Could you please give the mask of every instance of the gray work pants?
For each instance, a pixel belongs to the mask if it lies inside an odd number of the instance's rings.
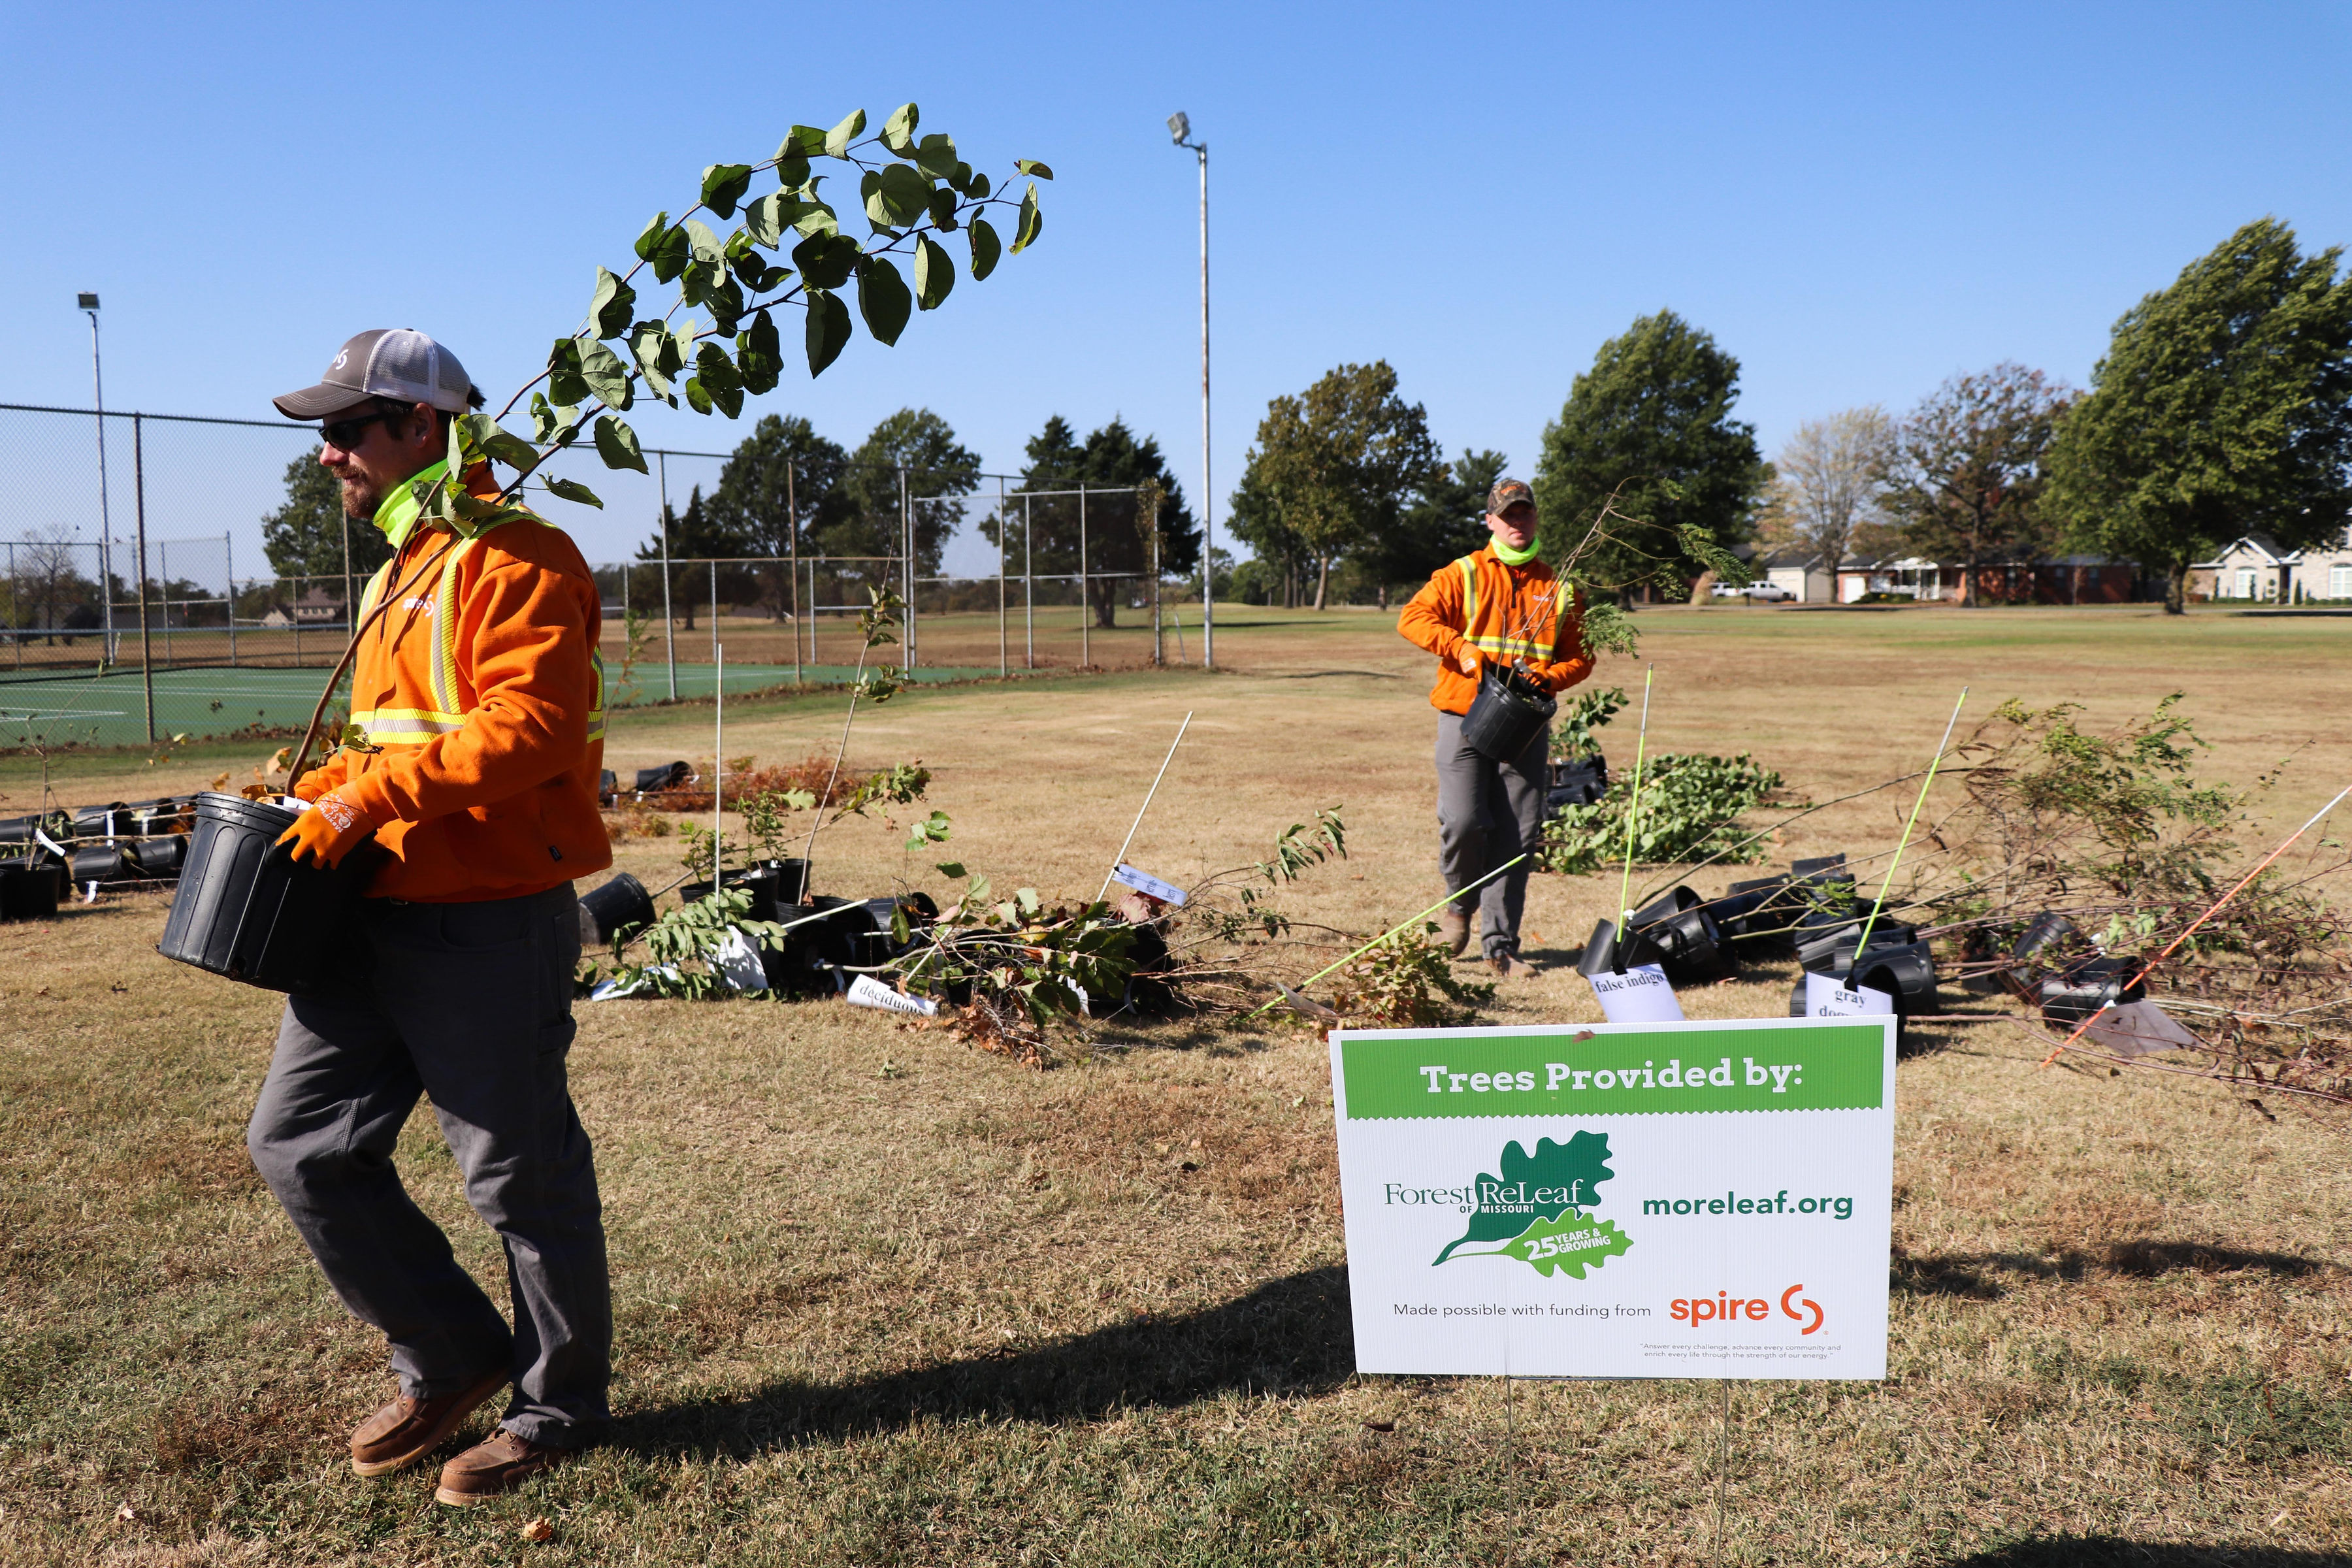
[[[1471,748],[1462,740],[1462,716],[1440,713],[1435,743],[1441,870],[1447,891],[1459,890],[1519,854],[1539,848],[1548,786],[1548,728],[1538,731],[1518,758],[1501,763]],[[1531,861],[1524,861],[1484,887],[1476,896],[1482,950],[1488,958],[1518,952],[1518,931]]]
[[[593,1440],[606,1421],[612,1323],[605,1245],[590,1143],[567,1091],[566,1057],[575,1031],[570,1003],[580,943],[576,899],[570,884],[532,897],[447,905],[364,900],[352,931],[349,975],[330,995],[289,997],[270,1068],[247,1131],[250,1154],[345,1307],[385,1334],[404,1393],[428,1398],[460,1390],[491,1369],[512,1366],[515,1388],[503,1425],[530,1442],[573,1447]],[[512,1330],[401,1184],[393,1158],[396,1138],[421,1094],[428,1095],[475,1211],[502,1239],[515,1317]]]

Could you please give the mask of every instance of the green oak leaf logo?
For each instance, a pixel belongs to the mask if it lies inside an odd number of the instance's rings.
[[[1632,1244],[1612,1221],[1596,1220],[1586,1211],[1601,1203],[1600,1184],[1612,1179],[1607,1135],[1579,1131],[1565,1144],[1541,1138],[1532,1155],[1516,1140],[1506,1145],[1497,1161],[1497,1173],[1480,1173],[1473,1187],[1475,1199],[1465,1234],[1443,1248],[1433,1267],[1456,1257],[1507,1256],[1526,1262],[1548,1278],[1562,1271],[1580,1280],[1586,1270],[1626,1251]]]

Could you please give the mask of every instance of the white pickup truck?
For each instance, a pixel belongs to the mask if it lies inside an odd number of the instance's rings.
[[[1794,600],[1795,595],[1786,588],[1770,581],[1759,580],[1743,585],[1733,583],[1717,582],[1710,590],[1713,597],[1746,597],[1765,602],[1780,602]]]

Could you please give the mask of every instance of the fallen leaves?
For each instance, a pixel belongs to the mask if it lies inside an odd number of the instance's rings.
[[[544,1517],[534,1517],[520,1527],[519,1532],[522,1540],[532,1542],[545,1542],[552,1538],[554,1531],[551,1522]]]

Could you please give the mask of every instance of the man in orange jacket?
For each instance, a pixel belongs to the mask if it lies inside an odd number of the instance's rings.
[[[486,468],[447,475],[449,421],[481,400],[454,356],[421,332],[375,330],[350,340],[319,384],[275,400],[289,417],[322,419],[320,461],[339,478],[346,513],[383,531],[396,552],[362,595],[350,720],[365,733],[292,786],[308,806],[284,837],[298,858],[332,866],[370,838],[389,855],[362,901],[339,982],[321,993],[289,997],[247,1140],[255,1162],[347,1309],[387,1335],[400,1395],[356,1428],[350,1447],[359,1474],[381,1476],[411,1465],[450,1437],[477,1407],[512,1386],[501,1426],[443,1467],[436,1496],[457,1505],[502,1493],[596,1437],[606,1422],[612,1318],[604,1238],[590,1144],[569,1095],[566,1067],[580,923],[572,881],[612,861],[597,803],[604,732],[599,591],[579,551],[562,532],[517,507],[456,528],[425,518],[412,481],[446,479],[488,500],[498,490]],[[503,1242],[514,1314],[512,1328],[454,1257],[447,1238],[405,1194],[392,1160],[398,1133],[421,1095],[429,1097],[474,1208]]]
[[[1539,847],[1549,780],[1548,729],[1539,731],[1514,758],[1491,758],[1465,742],[1461,731],[1486,664],[1515,667],[1543,689],[1556,693],[1587,678],[1593,665],[1583,641],[1580,599],[1539,559],[1535,500],[1525,482],[1503,478],[1493,486],[1486,506],[1491,543],[1440,569],[1403,608],[1398,625],[1402,637],[1438,657],[1438,672],[1429,701],[1439,710],[1436,743],[1441,870],[1448,891],[1459,891],[1518,855]],[[1497,974],[1507,977],[1532,972],[1518,953],[1518,933],[1530,864],[1522,862],[1479,890],[1483,954]],[[1465,951],[1470,933],[1469,911],[1459,900],[1441,911],[1441,932],[1456,955]]]

